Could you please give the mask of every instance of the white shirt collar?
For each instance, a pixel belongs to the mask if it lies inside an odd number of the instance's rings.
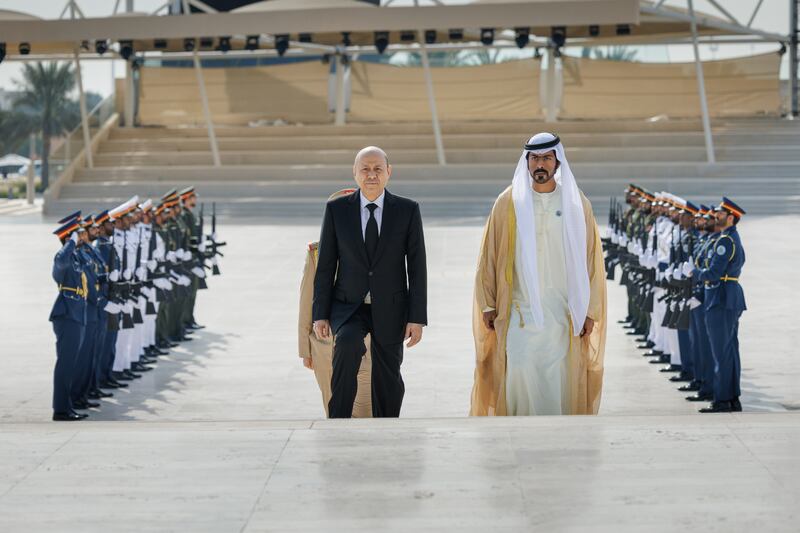
[[[360,206],[362,210],[370,203],[373,203],[377,205],[379,209],[382,209],[383,207],[385,195],[385,190],[375,201],[371,202],[364,196],[363,192],[360,192]]]

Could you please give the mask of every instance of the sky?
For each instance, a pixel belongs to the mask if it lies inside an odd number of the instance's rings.
[[[82,61],[82,71],[85,90],[107,95],[113,91],[113,78],[124,76],[124,64],[120,61]],[[789,32],[788,12],[790,0],[765,0],[753,24],[754,28],[784,34]],[[0,10],[13,10],[32,14],[47,19],[57,19],[68,0],[0,0]],[[637,60],[661,62],[665,61],[680,62],[693,60],[692,50],[689,45],[638,47]],[[701,57],[705,60],[720,59],[743,56],[775,50],[775,44],[765,45],[736,45],[705,46],[701,51]],[[98,17],[112,15],[116,0],[75,0],[87,17]],[[718,0],[739,21],[748,21],[759,0]],[[0,89],[15,90],[14,80],[19,78],[20,63],[4,61],[0,66]],[[166,0],[134,0],[134,10],[141,12],[153,12]],[[695,0],[695,9],[720,16],[718,11],[705,0]],[[686,0],[666,0],[666,5],[686,7]],[[787,53],[781,71],[781,78],[788,78]],[[412,4],[414,0],[395,0],[394,5]],[[124,9],[125,0],[120,0],[120,9]],[[422,4],[431,3],[432,0],[422,0]]]

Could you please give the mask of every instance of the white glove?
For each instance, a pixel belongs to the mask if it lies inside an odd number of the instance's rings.
[[[151,260],[147,262],[147,268],[152,272],[154,272],[157,267],[158,264],[156,260],[152,259]]]
[[[202,253],[205,252],[206,248],[206,244],[204,241],[200,243],[198,247],[198,251]]]
[[[124,313],[130,315],[133,313],[133,303],[131,300],[127,300],[124,305],[123,308]]]
[[[690,308],[690,310],[693,310],[701,305],[701,303],[696,297],[692,297],[689,301],[688,304]]]
[[[196,266],[191,269],[192,273],[199,278],[205,278],[205,271],[200,267]]]
[[[110,281],[112,282],[116,282],[118,281],[120,276],[120,272],[117,270],[113,270],[115,271],[110,272],[108,276]]]
[[[137,268],[135,272],[138,279],[143,281],[145,278],[146,273],[146,269],[141,266]]]
[[[115,314],[119,313],[120,309],[119,305],[113,302],[109,301],[104,308],[104,311],[111,314]]]
[[[665,270],[664,275],[666,279],[671,279],[672,277],[673,272],[673,268],[674,267],[670,266]]]
[[[211,237],[212,241],[217,242],[218,242],[217,233],[215,232],[211,234]]]
[[[126,269],[123,273],[123,278],[126,280],[130,280],[132,276],[132,273],[130,269]]]
[[[77,245],[79,241],[78,232],[76,231],[74,231],[71,236],[69,240],[73,242],[73,243]]]
[[[177,263],[175,251],[170,251],[166,253],[166,259],[173,263]]]
[[[682,269],[683,274],[687,277],[691,277],[693,273],[694,269],[691,263],[687,261],[688,262],[684,262]]]
[[[182,278],[182,284],[185,286],[187,286],[191,285],[191,279],[187,276],[183,275]]]
[[[164,283],[164,289],[169,291],[173,290],[173,284],[167,279],[162,279],[162,280]]]

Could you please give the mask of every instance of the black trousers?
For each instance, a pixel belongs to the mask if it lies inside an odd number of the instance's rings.
[[[337,332],[335,336],[331,385],[332,395],[329,404],[329,418],[350,418],[357,391],[357,376],[363,356],[366,352],[365,338],[368,333],[371,337],[371,355],[372,359],[371,392],[373,417],[399,417],[405,389],[400,371],[403,355],[403,343],[384,343],[374,335],[371,306],[363,303]]]

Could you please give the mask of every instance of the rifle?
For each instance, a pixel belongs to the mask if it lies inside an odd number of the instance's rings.
[[[130,298],[130,281],[120,281],[120,293],[121,303],[125,304]],[[127,271],[127,230],[123,230],[122,270],[123,273]],[[123,311],[122,320],[122,329],[130,329],[134,327],[133,317]]]
[[[137,243],[137,250],[135,258],[135,264],[131,284],[132,293],[131,295],[135,300],[136,305],[133,308],[133,320],[134,324],[143,324],[143,318],[141,312],[141,310],[137,307],[142,283],[136,280],[136,271],[141,266],[142,234],[142,226],[139,227],[139,239]]]

